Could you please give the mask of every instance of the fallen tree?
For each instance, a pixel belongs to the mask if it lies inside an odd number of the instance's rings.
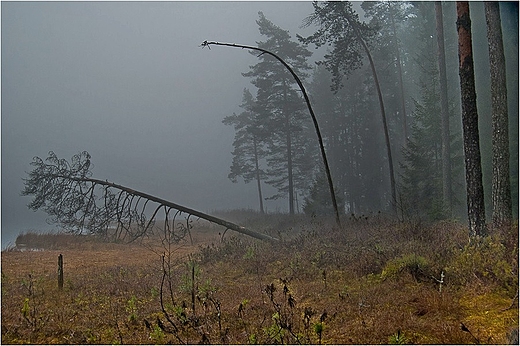
[[[49,222],[58,224],[71,233],[81,233],[85,231],[97,235],[130,242],[152,233],[159,212],[164,214],[164,229],[174,233],[176,217],[184,212],[187,216],[185,227],[182,222],[175,238],[182,239],[190,232],[189,217],[194,216],[222,226],[226,228],[261,240],[272,241],[278,241],[274,237],[253,231],[233,223],[166,200],[155,196],[104,180],[92,178],[90,155],[86,150],[73,156],[70,163],[64,159],[60,159],[51,151],[48,158],[44,160],[38,157],[34,158],[31,165],[35,167],[24,180],[23,196],[35,196],[28,207],[33,210],[43,209],[51,218]]]

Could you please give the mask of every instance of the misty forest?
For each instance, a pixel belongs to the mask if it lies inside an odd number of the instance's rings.
[[[31,197],[28,209],[44,212],[60,232],[27,232],[19,234],[15,244],[2,251],[2,343],[131,344],[427,344],[518,344],[518,127],[518,2],[410,2],[404,1],[314,2],[298,25],[309,34],[291,32],[260,11],[254,25],[262,38],[252,42],[229,42],[216,36],[195,42],[209,65],[215,53],[227,50],[232,60],[247,54],[254,59],[247,69],[228,72],[241,75],[241,104],[218,121],[234,132],[227,178],[237,186],[254,186],[256,207],[203,212],[189,206],[178,196],[168,197],[97,173],[96,157],[80,147],[71,159],[59,157],[50,147],[47,158],[35,156],[23,180],[22,196]],[[275,212],[266,205],[272,200],[282,204]],[[190,150],[180,147],[160,150]]]

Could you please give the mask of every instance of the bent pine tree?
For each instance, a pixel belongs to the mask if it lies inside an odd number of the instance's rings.
[[[256,232],[227,221],[133,189],[104,180],[92,178],[90,155],[86,150],[73,156],[70,163],[64,159],[60,159],[51,151],[48,158],[44,160],[38,157],[34,158],[31,165],[35,167],[24,181],[23,196],[35,196],[28,207],[33,210],[43,209],[51,218],[49,222],[59,224],[68,232],[78,234],[86,231],[91,234],[113,239],[131,242],[139,238],[149,235],[153,230],[157,216],[160,212],[164,213],[166,229],[171,220],[175,225],[175,218],[182,213],[188,214],[187,223],[191,215],[222,226],[226,228],[261,240],[274,241],[279,240],[268,235]],[[180,233],[175,236],[180,240],[185,237],[189,231],[189,227],[181,227]]]

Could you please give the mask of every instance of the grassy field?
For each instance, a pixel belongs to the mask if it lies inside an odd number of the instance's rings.
[[[278,215],[228,213],[224,217],[283,240],[275,244],[261,242],[229,231],[222,237],[223,228],[196,222],[191,230],[192,238],[169,246],[162,234],[131,244],[106,243],[83,236],[25,234],[17,242],[40,251],[2,251],[2,343],[87,344],[195,344],[199,343],[264,344],[470,344],[474,343],[507,344],[518,339],[518,227],[497,230],[477,243],[470,244],[465,226],[455,222],[423,224],[417,222],[401,223],[374,216],[345,218],[344,230],[338,230],[328,221]],[[57,281],[57,260],[59,253],[64,257],[64,287],[59,291]]]

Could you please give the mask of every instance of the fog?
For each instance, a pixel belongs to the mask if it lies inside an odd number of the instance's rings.
[[[250,179],[240,160],[256,159],[253,165],[266,173],[260,178],[265,211],[328,215],[332,210],[329,189],[320,170],[317,141],[304,102],[288,102],[301,92],[293,82],[282,108],[277,100],[281,78],[271,78],[272,67],[244,49],[214,45],[203,48],[199,45],[206,40],[251,45],[272,40],[294,43],[296,34],[308,37],[316,32],[316,27],[301,28],[304,19],[314,12],[312,2],[2,2],[2,120],[1,125],[2,191],[1,248],[13,243],[19,232],[59,230],[58,225],[48,225],[44,211],[33,212],[26,207],[32,198],[19,195],[34,156],[46,158],[50,150],[65,160],[84,150],[92,154],[93,178],[107,180],[210,215],[230,209],[260,209],[256,182],[234,184],[227,178],[234,158],[233,174]],[[289,61],[301,76],[309,75],[305,82],[324,138],[330,169],[340,206],[347,214],[395,213],[394,194],[403,217],[428,220],[467,219],[466,191],[455,2],[443,2],[450,137],[451,179],[444,178],[438,88],[435,8],[432,2],[394,3],[403,14],[398,21],[388,20],[388,7],[368,2],[364,10],[358,2],[352,4],[357,13],[372,25],[381,26],[376,36],[367,35],[384,102],[380,108],[371,68],[363,51],[360,65],[350,71],[357,55],[343,47],[359,49],[346,32],[340,47],[323,43],[315,35],[297,56],[311,55],[305,67],[296,60]],[[492,206],[492,99],[486,19],[483,2],[471,2],[472,40],[478,108],[482,177],[486,215],[490,221]],[[500,6],[507,79],[511,191],[515,218],[518,212],[518,4],[504,2]],[[229,124],[262,124],[258,150],[244,144],[244,133],[221,122],[226,116]],[[344,86],[335,95],[329,90],[337,69],[343,77]],[[289,127],[281,126],[277,114],[284,114]],[[327,60],[333,65],[317,67],[312,62]],[[259,10],[266,16],[259,34]],[[291,41],[284,38],[278,29],[290,31]],[[243,119],[234,123],[228,117],[235,113]],[[453,203],[445,201],[445,189],[452,196]],[[270,75],[259,84],[256,77]],[[380,118],[388,118],[386,130]],[[249,127],[245,134],[256,136]],[[246,71],[253,79],[242,77]],[[255,110],[243,115],[248,107]]]
[[[222,47],[202,48],[198,45],[205,40],[253,44],[261,39],[256,22],[260,10],[275,24],[295,35],[312,33],[312,28],[300,29],[301,21],[313,11],[311,2],[1,2],[2,62],[1,182],[2,213],[1,226],[2,248],[14,242],[17,234],[24,231],[57,229],[56,225],[46,224],[46,214],[41,211],[33,212],[26,207],[32,198],[19,196],[33,156],[44,158],[53,150],[59,158],[68,158],[84,149],[92,155],[94,177],[107,180],[158,196],[185,206],[207,212],[239,208],[257,208],[257,198],[254,184],[232,183],[228,178],[234,129],[221,123],[224,117],[240,110],[243,88],[250,86],[249,80],[240,75],[258,60],[244,50]],[[266,201],[267,211],[286,210],[287,200]]]

